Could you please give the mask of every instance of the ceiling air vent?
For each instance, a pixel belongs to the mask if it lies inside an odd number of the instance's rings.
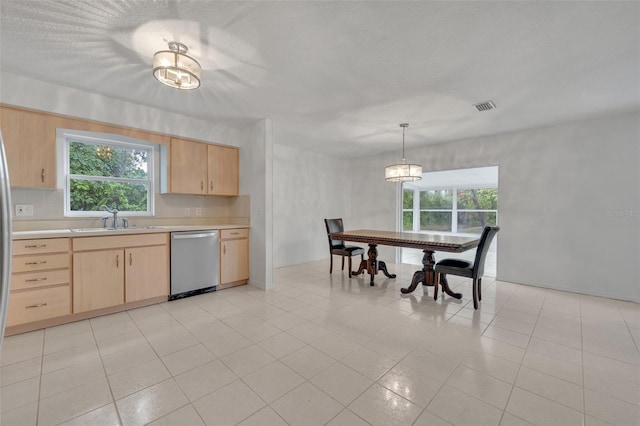
[[[490,101],[486,101],[476,104],[473,105],[479,112],[491,110],[496,108],[496,106],[493,101],[489,100]]]

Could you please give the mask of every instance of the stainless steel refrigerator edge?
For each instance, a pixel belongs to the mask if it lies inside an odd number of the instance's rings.
[[[11,199],[9,177],[4,146],[2,138],[2,134],[0,129],[0,230],[2,234],[2,244],[0,245],[1,255],[1,262],[0,305],[0,348],[1,350],[6,320],[9,294],[10,289],[12,243],[12,230]]]
[[[218,230],[208,231],[184,231],[171,233],[171,288],[169,300],[172,300],[205,292],[214,291],[219,281],[219,245]]]

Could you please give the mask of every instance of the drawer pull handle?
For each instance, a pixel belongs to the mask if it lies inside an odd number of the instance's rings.
[[[239,232],[232,232],[229,234],[234,235],[239,235]]]
[[[33,262],[25,262],[25,265],[40,265],[45,264],[48,262],[46,261],[35,261]]]
[[[27,309],[39,308],[42,307],[47,306],[47,305],[46,301],[45,303],[36,304],[32,305],[28,305],[24,307]]]
[[[47,247],[47,244],[33,244],[29,245],[25,245],[24,248],[34,249],[37,248],[42,248]]]
[[[119,268],[119,255],[116,255],[116,267]]]
[[[45,183],[45,169],[43,169],[45,168],[41,169],[41,182]]]
[[[27,279],[24,281],[28,283],[34,282],[38,282],[45,281],[48,279],[45,277],[41,278]]]
[[[130,263],[131,266],[132,264],[132,254],[131,252],[129,257]]]
[[[210,185],[210,190],[213,191],[213,183],[211,180]]]
[[[226,254],[226,245],[223,245],[223,254]]]

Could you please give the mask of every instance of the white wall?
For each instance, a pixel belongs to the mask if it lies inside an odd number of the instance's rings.
[[[501,280],[627,300],[640,301],[640,112],[613,116],[423,147],[407,152],[406,159],[422,164],[425,171],[443,170],[492,165],[499,165],[499,233],[497,278]],[[394,229],[396,217],[395,205],[396,187],[383,181],[384,167],[398,159],[391,155],[368,157],[354,163],[351,194],[353,207],[352,225],[356,228]],[[380,257],[394,258],[387,248]]]
[[[2,71],[0,75],[0,102],[12,105],[109,123],[190,138],[230,145],[239,146],[237,138],[238,127],[224,123],[199,119],[180,114],[168,112],[160,109],[61,86]]]
[[[240,168],[241,172],[240,187],[240,192],[249,195],[250,199],[250,273],[250,284],[266,290],[274,288],[273,277],[273,128],[271,120],[262,120],[251,126],[247,126],[242,132],[243,136],[240,152]]]
[[[324,222],[324,218],[344,217],[345,226],[349,227],[351,204],[349,195],[351,186],[347,160],[337,158],[277,144],[274,147],[274,190],[273,194],[274,214],[274,266],[278,267],[328,258],[328,244]]]

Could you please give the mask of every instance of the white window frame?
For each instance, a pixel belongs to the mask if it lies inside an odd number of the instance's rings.
[[[498,223],[498,209],[458,209],[457,200],[458,191],[462,190],[479,189],[498,189],[498,186],[488,185],[465,185],[463,186],[458,186],[442,188],[414,189],[414,208],[413,212],[414,220],[414,227],[412,232],[423,233],[450,234],[469,235],[474,235],[469,233],[458,232],[458,213],[463,212],[475,212],[496,213],[496,223]],[[443,190],[451,190],[453,197],[452,209],[421,209],[419,203],[420,193],[428,191],[440,191]],[[451,212],[451,231],[446,231],[424,230],[420,229],[420,222],[419,217],[421,212]],[[408,209],[403,209],[403,211],[411,211]]]
[[[94,181],[103,181],[146,184],[148,189],[147,200],[147,211],[123,211],[119,213],[129,216],[155,216],[154,196],[155,192],[155,172],[154,165],[156,154],[156,144],[147,141],[126,137],[121,135],[62,129],[57,129],[58,164],[61,173],[58,173],[58,187],[64,189],[64,217],[101,217],[108,213],[101,211],[72,211],[70,205],[71,201],[70,184],[72,179],[83,179]],[[78,142],[99,145],[107,145],[148,151],[147,174],[147,179],[139,179],[104,177],[94,177],[87,179],[87,175],[70,175],[69,148],[71,142]]]

